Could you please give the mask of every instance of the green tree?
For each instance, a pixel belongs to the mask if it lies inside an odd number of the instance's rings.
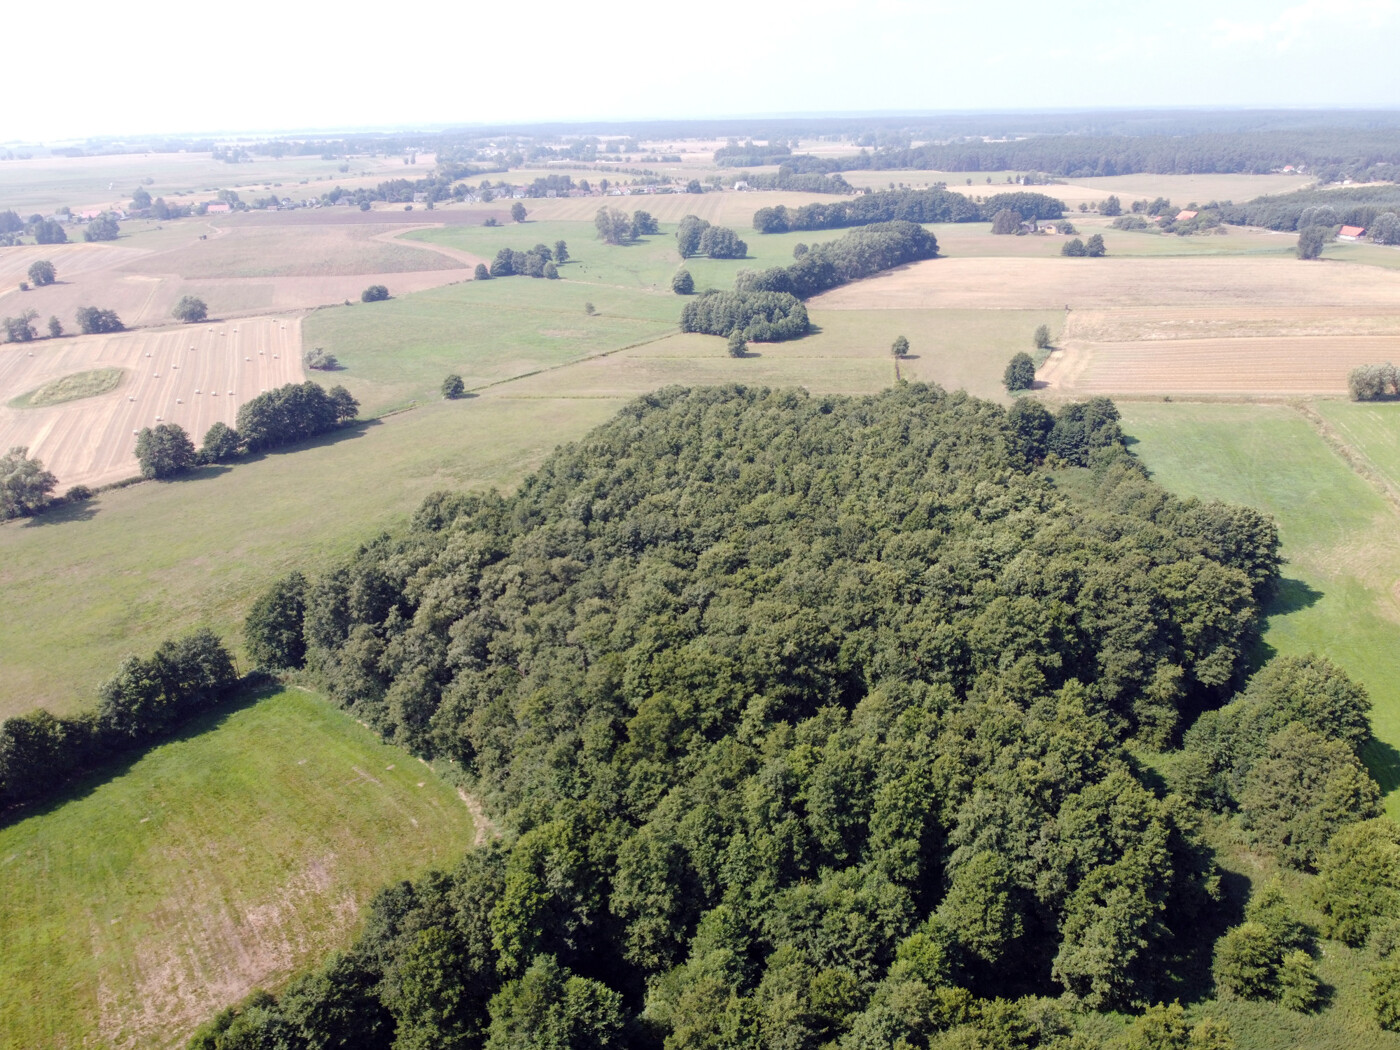
[[[490,1029],[484,1050],[599,1050],[616,1044],[623,1028],[624,1015],[621,995],[600,982],[575,975],[559,965],[552,955],[537,956],[521,977],[504,985],[489,1004]]]
[[[479,281],[490,279],[491,275],[488,266],[484,263],[478,263],[475,268],[474,273],[474,279]]]
[[[305,577],[300,572],[293,572],[275,583],[254,602],[244,621],[244,638],[249,657],[259,666],[272,669],[299,668],[304,662],[306,649],[303,630],[307,584]]]
[[[692,179],[688,181],[685,192],[692,194],[703,194],[704,190],[702,185],[699,179]]]
[[[242,440],[237,431],[221,421],[216,421],[206,431],[198,458],[206,463],[218,463],[225,462],[236,457],[241,449]]]
[[[1247,921],[1229,931],[1216,943],[1213,975],[1217,986],[1222,994],[1247,999],[1269,999],[1275,996],[1278,970],[1283,954],[1282,946],[1266,927],[1257,922]]]
[[[559,273],[556,264],[552,261],[544,263],[542,270],[543,275],[545,279],[555,280],[559,279]]]
[[[1327,242],[1330,238],[1330,230],[1322,226],[1309,226],[1300,230],[1296,248],[1297,258],[1301,260],[1314,260],[1320,257]]]
[[[359,403],[341,384],[330,388],[327,392],[334,409],[335,418],[338,423],[344,423],[355,419],[358,413]]]
[[[197,323],[205,321],[208,315],[207,305],[202,299],[188,295],[183,295],[172,310],[172,316],[177,320],[183,323]]]
[[[487,1020],[477,1014],[464,980],[469,974],[469,959],[459,938],[436,924],[419,931],[397,955],[387,1003],[397,1022],[394,1050],[465,1050],[478,1045]]]
[[[37,311],[31,309],[24,311],[17,317],[5,317],[0,320],[0,325],[4,330],[7,342],[29,342],[38,338],[38,333],[33,323],[38,317]]]
[[[143,210],[152,207],[152,199],[150,193],[146,190],[144,186],[138,186],[132,195],[132,199],[131,203],[134,210]]]
[[[1325,934],[1353,946],[1363,944],[1378,920],[1400,914],[1400,828],[1389,818],[1367,820],[1342,828],[1330,840],[1318,863],[1318,875],[1313,885],[1313,896],[1323,916],[1322,929]]]
[[[1371,1003],[1380,1027],[1388,1031],[1400,1032],[1400,963],[1388,962],[1378,967],[1371,975],[1370,990]]]
[[[39,459],[29,457],[27,446],[14,446],[0,460],[0,520],[30,515],[41,509],[50,501],[51,493],[57,485],[57,477],[44,469]]]
[[[1051,345],[1051,334],[1047,325],[1042,324],[1037,327],[1033,336],[1033,343],[1036,349],[1048,349]]]
[[[1087,254],[1087,249],[1083,241],[1076,237],[1061,245],[1061,255],[1068,257],[1085,257]]]
[[[1095,233],[1089,237],[1085,245],[1085,256],[1094,258],[1103,257],[1106,253],[1106,249],[1102,235]]]
[[[688,270],[683,268],[677,271],[673,276],[671,286],[674,293],[680,295],[689,295],[694,293],[694,282],[693,277]]]
[[[442,394],[445,399],[456,399],[462,397],[465,392],[465,386],[462,377],[457,374],[449,374],[442,383]]]
[[[28,267],[28,276],[31,283],[36,287],[40,287],[53,284],[56,279],[56,269],[49,260],[38,260]]]
[[[114,311],[101,309],[93,307],[79,307],[76,312],[76,318],[80,331],[84,334],[97,334],[118,332],[124,330],[124,325]]]
[[[197,464],[198,458],[192,441],[182,427],[177,424],[162,423],[153,428],[143,428],[137,437],[136,454],[143,477],[161,479],[181,474]]]
[[[908,339],[902,334],[895,338],[892,344],[891,351],[892,355],[897,358],[904,358],[909,354],[910,346]]]
[[[1020,232],[1022,219],[1020,214],[1008,208],[1001,208],[993,216],[991,233],[999,235],[1015,234]]]
[[[688,258],[700,252],[700,240],[704,231],[710,224],[705,220],[693,215],[685,215],[677,226],[676,234],[678,251],[683,258]]]
[[[1099,209],[1100,214],[1109,217],[1115,217],[1122,214],[1121,200],[1115,195],[1110,195],[1100,204]]]
[[[47,219],[34,224],[32,231],[37,243],[41,245],[50,244],[60,244],[67,243],[68,237],[62,225],[55,220]]]
[[[56,316],[51,315],[48,320],[47,327],[50,338],[59,338],[63,333],[62,324]]]
[[[634,238],[659,234],[659,223],[650,213],[642,210],[638,210],[633,212],[632,225],[632,234]]]
[[[701,233],[698,246],[699,252],[716,259],[735,259],[744,258],[747,254],[747,244],[730,229],[712,225],[706,227]]]
[[[510,213],[513,221],[517,223],[521,223],[525,222],[527,215],[527,210],[522,202],[516,201],[511,204]]]
[[[116,240],[119,235],[119,225],[113,216],[105,214],[90,222],[84,232],[84,240],[88,242],[107,241]]]
[[[563,239],[556,241],[554,248],[554,257],[557,264],[562,265],[568,262],[571,257],[566,243]]]
[[[730,357],[743,357],[747,352],[747,343],[742,329],[736,328],[728,335],[727,346],[727,351]]]
[[[595,216],[595,226],[599,235],[608,245],[623,245],[632,239],[633,231],[632,220],[623,212],[617,209],[604,206],[599,208]]]
[[[303,363],[308,369],[330,371],[338,369],[339,365],[338,360],[335,355],[330,353],[319,347],[308,348],[303,353]]]
[[[1027,353],[1019,352],[1012,358],[1004,372],[1003,383],[1007,390],[1013,392],[1032,388],[1035,378],[1035,367],[1033,359]]]
[[[383,301],[390,298],[389,292],[386,286],[378,284],[367,287],[362,292],[361,297],[361,301],[365,303]]]
[[[1321,983],[1316,975],[1313,959],[1305,950],[1298,949],[1284,955],[1278,971],[1279,1001],[1284,1008],[1300,1012],[1310,1012],[1318,1007],[1322,999]]]

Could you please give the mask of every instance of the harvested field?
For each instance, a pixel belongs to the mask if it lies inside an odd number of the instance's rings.
[[[1050,388],[1072,395],[1107,394],[1282,396],[1313,394],[1346,394],[1348,370],[1362,364],[1400,359],[1400,335],[1385,336],[1312,338],[1213,338],[1090,344],[1055,352],[1037,377]]]
[[[342,206],[272,211],[253,211],[218,217],[221,225],[233,227],[304,226],[421,225],[426,223],[453,225],[481,225],[489,216],[504,224],[509,221],[509,208],[494,204],[474,206],[439,204],[431,212],[417,205],[413,211],[403,211],[403,205],[380,203],[368,211]]]
[[[1210,338],[1245,338],[1313,336],[1386,336],[1400,332],[1400,310],[1378,312],[1368,304],[1352,310],[1274,306],[1254,309],[1244,306],[1214,308],[1128,309],[1110,311],[1076,310],[1066,317],[1065,338],[1082,342],[1116,342]]]
[[[928,309],[951,308],[1014,309],[1111,309],[1174,306],[1237,306],[1252,310],[1274,304],[1282,308],[1325,307],[1356,311],[1361,303],[1367,313],[1400,311],[1400,274],[1374,267],[1332,266],[1279,258],[1196,258],[1013,259],[947,258],[918,263],[831,291],[809,301],[811,309]]]
[[[675,223],[689,213],[714,223],[731,227],[746,241],[757,235],[752,229],[753,214],[759,209],[781,204],[793,209],[811,203],[829,203],[843,198],[831,195],[781,191],[762,191],[740,192],[730,190],[699,195],[683,193],[546,199],[524,201],[531,220],[563,220],[592,223],[600,207],[616,208],[630,214],[637,210],[647,211],[662,223]]]
[[[51,407],[18,409],[0,405],[0,446],[24,445],[59,477],[61,487],[110,483],[137,474],[133,431],[162,422],[180,424],[197,444],[209,426],[218,420],[233,426],[238,406],[263,390],[304,379],[298,319],[256,318],[229,324],[208,324],[3,346],[0,350],[0,400],[7,400],[67,375],[102,368],[124,368],[129,374],[125,382],[111,393]]]

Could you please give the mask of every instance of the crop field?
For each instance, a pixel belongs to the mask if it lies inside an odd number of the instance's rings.
[[[0,404],[0,446],[24,445],[59,478],[61,486],[106,484],[139,473],[134,452],[135,431],[162,422],[180,424],[196,443],[216,420],[233,426],[238,406],[261,391],[303,379],[299,321],[257,317],[230,324],[207,324],[0,346],[0,403],[28,393],[65,376],[98,369],[122,369],[126,378],[116,389],[100,395],[46,407],[20,408]]]
[[[1247,504],[1271,515],[1278,521],[1285,559],[1284,583],[1272,609],[1263,641],[1282,653],[1319,652],[1333,659],[1369,689],[1373,704],[1372,721],[1377,740],[1365,758],[1386,792],[1388,811],[1400,817],[1400,603],[1400,524],[1395,507],[1337,456],[1298,410],[1285,406],[1255,405],[1158,404],[1122,403],[1124,430],[1138,441],[1134,449],[1159,482],[1177,493]],[[1365,455],[1382,461],[1398,430],[1395,417],[1370,417],[1371,409],[1339,403],[1319,403],[1326,417],[1350,426],[1348,437],[1361,436]]]
[[[275,987],[331,950],[348,945],[370,895],[389,882],[452,864],[477,835],[471,815],[456,791],[430,771],[317,697],[289,690],[204,717],[134,761],[102,771],[43,809],[0,829],[0,857],[6,884],[0,907],[6,949],[0,953],[0,1045],[55,1048],[180,1046],[199,1021],[258,987]]]
[[[664,223],[674,223],[690,213],[714,223],[731,227],[747,240],[746,231],[750,231],[754,212],[763,207],[784,204],[790,209],[811,203],[827,203],[841,199],[832,195],[789,192],[750,192],[729,190],[708,192],[701,195],[682,193],[656,194],[634,193],[623,196],[542,199],[524,202],[531,218],[547,221],[592,222],[600,207],[614,207],[630,213],[636,210],[645,210]]]

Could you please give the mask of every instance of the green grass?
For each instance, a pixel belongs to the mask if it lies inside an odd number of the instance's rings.
[[[1396,492],[1400,494],[1400,403],[1356,403],[1339,401],[1318,401],[1314,406],[1342,440],[1363,456],[1367,466],[1385,479]]]
[[[1324,248],[1323,259],[1357,263],[1392,269],[1400,269],[1400,248],[1356,242],[1332,242]]]
[[[379,532],[403,523],[428,492],[440,488],[511,487],[559,443],[581,435],[620,407],[617,400],[543,400],[509,403],[473,397],[452,403],[437,401],[414,412],[229,468],[205,468],[186,480],[148,483],[101,493],[91,501],[41,516],[0,525],[0,588],[6,600],[0,631],[0,718],[44,705],[59,713],[79,709],[94,701],[97,686],[127,653],[148,653],[167,637],[206,623],[238,649],[242,619],[255,596],[275,578],[294,569],[315,573]]]
[[[8,403],[11,408],[40,408],[104,394],[116,388],[121,382],[125,374],[125,369],[113,367],[76,373],[53,380],[31,391],[11,399]]]
[[[257,986],[273,987],[351,940],[366,901],[382,884],[451,864],[473,840],[472,818],[452,787],[345,715],[306,693],[289,690],[206,717],[135,761],[93,777],[50,806],[0,830],[0,864],[5,882],[0,911],[5,947],[0,956],[0,1045],[9,1047],[174,1046],[203,1018]]]
[[[1333,452],[1298,411],[1284,406],[1125,403],[1121,406],[1126,432],[1139,440],[1134,450],[1162,484],[1177,493],[1242,503],[1269,513],[1278,521],[1285,559],[1284,585],[1268,619],[1264,643],[1281,653],[1319,652],[1333,660],[1368,688],[1373,703],[1372,722],[1377,740],[1364,757],[1386,792],[1387,810],[1400,817],[1400,638],[1400,612],[1393,586],[1400,573],[1400,548],[1395,510]],[[1324,404],[1329,413],[1339,406]]]

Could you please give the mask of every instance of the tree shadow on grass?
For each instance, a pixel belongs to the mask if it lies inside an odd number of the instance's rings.
[[[73,502],[66,501],[23,519],[22,528],[32,528],[91,520],[97,514],[97,507],[92,499]]]
[[[1312,606],[1323,596],[1323,592],[1317,590],[1302,580],[1282,578],[1276,584],[1273,595],[1266,603],[1263,612],[1266,617],[1290,614]]]
[[[1185,1005],[1210,998],[1214,993],[1212,966],[1215,944],[1227,929],[1243,921],[1244,909],[1250,894],[1250,881],[1243,874],[1223,868],[1218,868],[1220,899],[1202,911],[1186,928],[1177,930],[1176,952],[1166,966],[1162,983],[1153,998],[1166,1002],[1177,998]]]
[[[0,829],[34,817],[41,817],[56,811],[66,805],[88,797],[105,784],[127,773],[153,750],[166,745],[190,740],[221,727],[230,717],[282,691],[284,686],[275,680],[263,678],[239,687],[215,708],[192,716],[171,733],[119,754],[75,778],[42,799],[18,805],[0,812]]]
[[[1383,793],[1387,794],[1400,787],[1400,751],[1389,744],[1373,737],[1364,747],[1361,755],[1363,762]]]
[[[246,454],[230,464],[258,462],[271,456],[278,456],[296,453],[307,449],[320,448],[361,437],[371,428],[381,425],[383,420],[376,418],[357,420],[336,427],[330,431],[293,444],[283,445]]]

